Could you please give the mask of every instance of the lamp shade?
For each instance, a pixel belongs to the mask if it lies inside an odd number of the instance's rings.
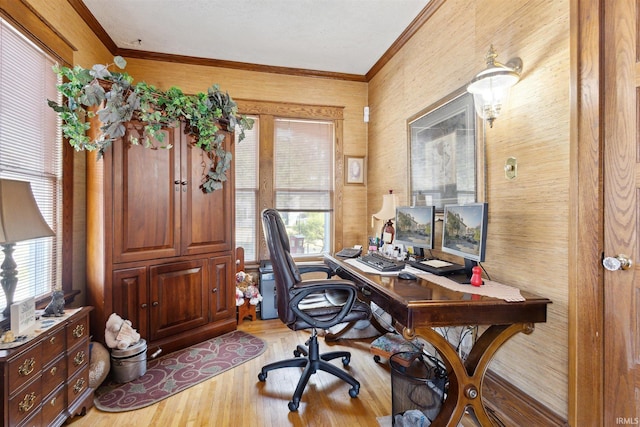
[[[13,243],[36,238],[53,236],[54,233],[44,219],[38,207],[32,192],[30,182],[2,179],[0,179],[0,244]]]
[[[396,207],[398,203],[397,196],[390,191],[389,194],[383,195],[383,202],[382,207],[379,212],[372,215],[372,228],[373,226],[373,220],[378,219],[384,221],[395,218],[395,213]]]
[[[473,94],[475,107],[478,116],[486,120],[493,120],[498,117],[504,104],[506,104],[511,87],[517,83],[520,77],[518,73],[504,68],[494,67],[480,72],[467,87],[467,91]]]
[[[467,86],[467,91],[474,95],[474,103],[476,111],[479,117],[489,122],[491,128],[494,121],[500,114],[503,107],[507,101],[510,89],[513,86],[519,81],[522,68],[522,60],[519,58],[512,58],[506,65],[496,61],[497,54],[492,45],[485,57],[487,68],[477,74],[474,78]]]

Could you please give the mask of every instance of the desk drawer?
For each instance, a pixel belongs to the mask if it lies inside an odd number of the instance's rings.
[[[89,331],[88,320],[88,316],[84,316],[76,321],[69,324],[66,329],[67,333],[67,348],[71,348],[79,342],[84,339],[88,337]]]
[[[30,350],[24,353],[12,360],[8,363],[9,390],[16,390],[33,378],[39,375],[42,367],[42,348],[40,345],[36,345]]]
[[[66,380],[67,376],[67,360],[63,357],[61,357],[52,364],[44,368],[42,374],[42,393],[45,397],[47,395]]]
[[[43,419],[45,423],[49,423],[59,417],[64,411],[66,407],[65,394],[66,390],[66,386],[61,386],[52,394],[47,397],[42,406],[42,411]]]
[[[67,385],[67,395],[68,407],[71,407],[76,400],[87,390],[88,386],[88,379],[89,371],[88,367],[86,367],[78,373],[78,375],[70,380]]]
[[[65,330],[66,329],[62,328],[43,339],[41,344],[42,348],[42,353],[43,359],[42,364],[45,365],[56,358],[64,353],[66,348],[65,343]]]
[[[9,401],[8,405],[9,409],[9,425],[13,426],[20,423],[23,420],[31,416],[40,409],[40,404],[42,399],[40,378],[36,378],[33,382],[23,389],[15,394]]]
[[[67,363],[67,371],[69,377],[73,376],[77,372],[84,367],[88,365],[89,357],[89,341],[85,340],[84,342],[78,345],[73,348],[68,352]]]

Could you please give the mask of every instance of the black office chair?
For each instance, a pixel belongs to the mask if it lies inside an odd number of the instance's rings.
[[[302,280],[301,271],[294,261],[290,253],[289,239],[283,222],[277,210],[267,209],[262,212],[263,227],[269,250],[276,286],[278,318],[292,330],[312,329],[311,336],[304,346],[298,344],[293,358],[272,363],[264,366],[258,376],[260,381],[265,381],[269,371],[286,367],[300,367],[304,369],[292,398],[288,405],[290,412],[298,409],[302,394],[311,375],[320,370],[333,374],[352,386],[348,393],[352,398],[358,396],[360,383],[345,371],[327,362],[340,357],[344,366],[349,365],[351,354],[346,351],[339,351],[320,354],[316,329],[327,329],[339,323],[368,319],[371,314],[369,306],[356,298],[357,289],[353,282],[340,279],[320,279]]]

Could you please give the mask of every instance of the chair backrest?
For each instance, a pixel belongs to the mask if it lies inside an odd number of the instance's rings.
[[[294,284],[298,283],[302,280],[298,269],[290,253],[290,248],[288,235],[284,224],[280,215],[276,209],[265,209],[262,213],[263,228],[268,248],[276,285],[276,295],[278,316],[282,322],[288,326],[296,321],[296,314],[289,308],[290,296],[290,289]]]

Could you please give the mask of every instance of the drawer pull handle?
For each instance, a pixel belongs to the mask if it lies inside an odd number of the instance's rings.
[[[79,338],[83,336],[84,334],[84,325],[82,324],[80,324],[76,326],[73,331],[73,337],[75,338]]]
[[[371,291],[368,288],[364,287],[363,287],[361,291],[364,296],[369,296],[371,295]]]
[[[19,405],[19,412],[23,413],[27,412],[33,408],[36,399],[36,395],[35,392],[31,392],[24,397],[22,401]]]
[[[76,382],[73,388],[75,394],[76,394],[80,393],[83,389],[85,384],[85,382],[84,378],[79,378]]]
[[[55,375],[57,371],[57,366],[56,368],[55,366],[51,368],[50,373],[52,376],[56,376]]]
[[[50,400],[50,405],[53,406],[55,406],[56,400],[58,398],[54,397]]]
[[[54,344],[56,339],[56,337],[54,336],[52,337],[51,337],[49,341],[50,341],[50,344]]]
[[[18,370],[19,375],[22,376],[27,376],[33,372],[34,371],[35,363],[35,358],[29,358],[24,361],[20,366]]]
[[[84,351],[80,350],[75,356],[73,360],[75,366],[79,366],[83,364],[85,360],[85,355]]]

